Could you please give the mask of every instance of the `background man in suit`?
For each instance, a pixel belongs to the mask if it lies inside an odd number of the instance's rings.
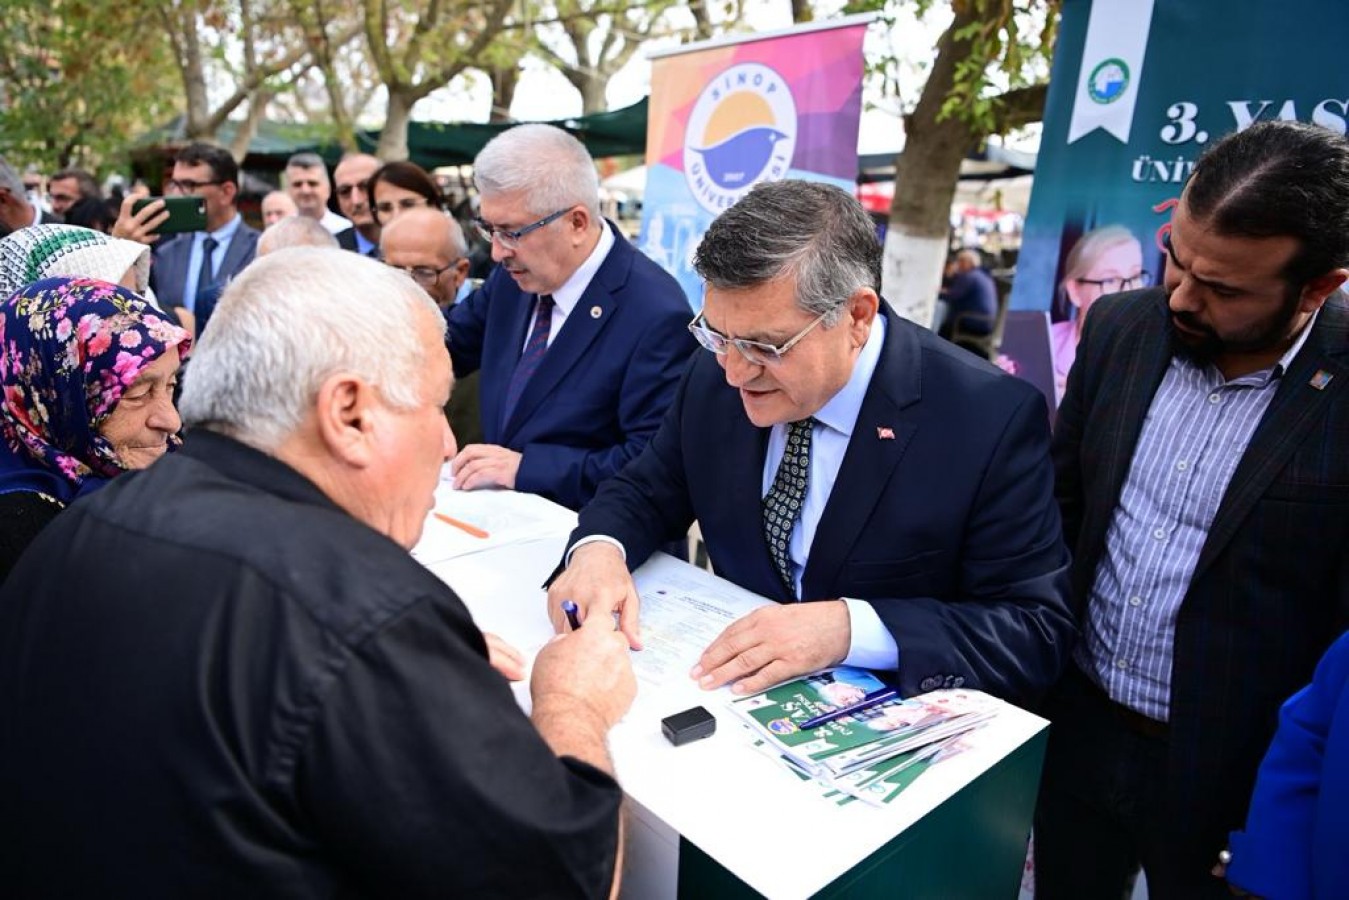
[[[330,233],[337,234],[351,227],[352,222],[328,208],[332,187],[326,165],[321,157],[311,152],[296,153],[288,160],[285,170],[285,186],[301,214],[319,221]]]
[[[1074,552],[1072,589],[1081,609],[1083,638],[1047,712],[1053,721],[1036,825],[1037,897],[1120,897],[1142,862],[1152,898],[1224,896],[1226,888],[1209,872],[1231,829],[1239,827],[1262,750],[1270,743],[1280,702],[1308,680],[1318,657],[1349,622],[1349,312],[1339,288],[1349,271],[1349,141],[1322,128],[1270,121],[1221,140],[1198,161],[1173,216],[1164,286],[1099,300],[1089,316],[1058,415],[1054,451],[1066,537]]]
[[[298,209],[286,191],[274,190],[265,195],[261,202],[261,210],[264,224],[264,228],[269,228],[284,218],[298,215]]]
[[[707,285],[703,312],[690,327],[707,350],[692,363],[662,428],[639,459],[605,484],[581,515],[568,566],[549,589],[549,613],[561,630],[560,601],[573,598],[589,616],[621,611],[620,625],[638,647],[637,597],[628,571],[697,519],[717,573],[783,605],[760,609],[732,624],[707,649],[692,674],[708,689],[733,681],[740,694],[840,662],[896,672],[903,694],[963,685],[1028,703],[1058,679],[1074,633],[1065,598],[1068,560],[1054,499],[1047,409],[1039,391],[894,315],[880,300],[881,251],[866,213],[853,197],[831,185],[788,181],[759,185],[711,224],[694,261]]]
[[[42,223],[62,223],[61,217],[44,211],[40,206],[31,202],[23,181],[15,170],[0,155],[0,238],[19,229]]]
[[[155,244],[154,259],[151,271],[151,286],[162,304],[175,312],[186,327],[198,334],[202,331],[222,288],[254,259],[259,232],[245,224],[237,209],[238,167],[230,153],[221,147],[205,143],[193,143],[181,150],[176,157],[168,190],[169,195],[202,196],[206,202],[206,231],[181,234]],[[143,209],[140,218],[158,216],[158,203]]]
[[[75,204],[84,199],[103,200],[102,190],[93,175],[82,169],[72,168],[58,171],[48,178],[48,196],[52,211],[57,216],[65,217],[69,211]]]
[[[458,378],[481,368],[481,414],[486,443],[465,446],[452,463],[459,488],[505,487],[540,494],[576,510],[587,501],[600,483],[636,456],[656,431],[694,345],[685,327],[691,309],[676,281],[639,252],[599,213],[597,172],[582,143],[551,125],[531,124],[514,127],[491,140],[475,159],[474,177],[481,198],[479,228],[491,243],[496,268],[479,291],[448,309],[450,351]]]
[[[467,280],[468,262],[466,241],[459,225],[448,213],[428,207],[420,207],[402,213],[383,228],[380,243],[381,256],[388,265],[403,270],[445,310],[471,291]],[[445,409],[457,440],[466,445],[484,440],[479,411],[480,401],[479,374],[475,372],[456,380],[455,389]]]
[[[333,179],[335,183],[338,205],[343,215],[351,221],[352,227],[337,233],[338,245],[348,250],[379,258],[380,226],[373,215],[367,190],[367,181],[382,164],[377,157],[367,154],[349,154],[340,161],[334,171]]]

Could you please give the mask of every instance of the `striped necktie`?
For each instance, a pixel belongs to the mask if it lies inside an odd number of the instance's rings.
[[[547,349],[554,301],[552,295],[539,295],[532,328],[520,358],[509,382],[502,418],[503,428],[508,421],[525,387],[538,367]]]

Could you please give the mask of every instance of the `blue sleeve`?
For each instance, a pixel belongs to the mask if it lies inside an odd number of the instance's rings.
[[[1311,684],[1291,697],[1281,709],[1279,727],[1258,772],[1245,830],[1231,833],[1229,845],[1233,857],[1226,874],[1229,883],[1256,895],[1272,897],[1310,897],[1312,893],[1312,856],[1314,815],[1321,782],[1327,738],[1335,711],[1349,675],[1349,634],[1342,635],[1322,659]]]

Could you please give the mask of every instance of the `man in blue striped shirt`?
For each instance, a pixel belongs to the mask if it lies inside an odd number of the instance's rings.
[[[1239,827],[1262,751],[1272,736],[1281,699],[1307,681],[1320,654],[1349,623],[1349,307],[1339,289],[1349,275],[1349,141],[1322,128],[1267,121],[1216,143],[1198,162],[1173,216],[1164,285],[1101,300],[1092,308],[1060,411],[1053,450],[1066,540],[1074,550],[1073,587],[1084,637],[1047,710],[1053,724],[1036,822],[1037,897],[1121,897],[1142,864],[1151,898],[1226,896],[1226,886],[1209,874],[1230,830]]]

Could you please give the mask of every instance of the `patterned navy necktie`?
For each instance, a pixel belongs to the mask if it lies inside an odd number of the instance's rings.
[[[538,367],[547,349],[554,301],[552,295],[539,295],[533,325],[520,359],[511,377],[503,409],[502,422],[503,427],[508,421],[526,385]]]
[[[787,590],[794,598],[797,594],[792,574],[789,549],[791,536],[801,512],[807,489],[813,418],[788,423],[786,445],[771,487],[762,502],[764,532],[774,566]]]

